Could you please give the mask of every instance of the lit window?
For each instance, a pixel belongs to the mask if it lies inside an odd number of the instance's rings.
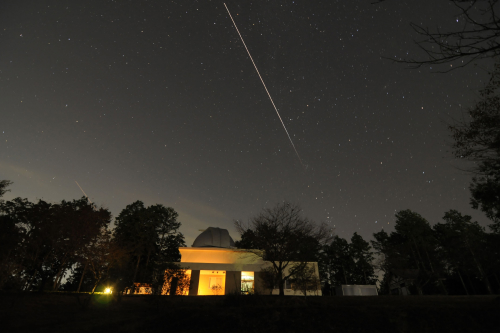
[[[199,282],[198,295],[225,295],[225,284],[226,276],[225,278],[226,273],[225,271],[209,270],[200,270],[200,277]]]
[[[241,290],[242,294],[253,294],[254,288],[254,272],[243,271],[241,274]]]

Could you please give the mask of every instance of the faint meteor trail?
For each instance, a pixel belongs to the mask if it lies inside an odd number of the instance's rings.
[[[251,55],[249,50],[246,45],[242,36],[226,4],[224,2],[224,5],[229,15],[238,34],[249,56],[260,79],[269,98],[282,124],[285,131],[294,150],[301,164],[304,168],[306,168],[303,163],[298,152],[284,123],[272,98],[256,65]]]
[[[84,191],[78,183],[76,180],[75,182],[80,189],[83,193],[89,202],[93,205],[92,201],[91,201]]]

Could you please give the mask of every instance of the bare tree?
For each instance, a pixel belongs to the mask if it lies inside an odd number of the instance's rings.
[[[427,56],[427,59],[407,59],[395,60],[396,62],[407,63],[413,68],[418,68],[424,65],[437,64],[450,64],[450,68],[446,72],[453,69],[463,67],[476,60],[487,58],[495,58],[500,55],[500,16],[499,18],[500,5],[497,0],[449,0],[454,4],[458,11],[458,15],[456,15],[456,22],[461,25],[455,29],[443,30],[439,28],[431,29],[415,23],[410,24],[413,29],[422,39],[414,41]],[[375,3],[385,2],[384,0],[375,1]]]
[[[261,213],[254,217],[247,223],[243,223],[239,221],[235,221],[235,227],[241,235],[250,230],[254,233],[245,233],[250,238],[252,238],[251,243],[258,249],[248,250],[272,264],[278,282],[279,294],[284,296],[284,283],[300,268],[291,264],[311,262],[315,261],[319,250],[322,245],[330,242],[333,236],[332,230],[325,223],[318,225],[306,218],[302,218],[302,211],[299,206],[288,202],[284,202],[278,204],[272,208],[264,209]]]

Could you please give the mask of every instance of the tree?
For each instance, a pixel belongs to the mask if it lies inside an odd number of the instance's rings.
[[[350,252],[349,244],[345,239],[335,236],[330,244],[325,245],[321,254],[322,260],[321,258],[320,265],[323,279],[331,287],[342,285],[355,284],[352,280],[352,274],[355,264]]]
[[[180,261],[181,257],[179,251],[179,247],[185,246],[184,236],[178,230],[182,224],[177,221],[178,213],[172,208],[157,204],[148,208],[151,218],[151,219],[156,227],[157,237],[157,250],[158,252],[153,260],[160,264]]]
[[[435,224],[434,230],[442,250],[445,254],[445,258],[452,270],[456,271],[467,294],[469,294],[462,277],[462,272],[476,272],[483,282],[489,294],[493,293],[492,288],[484,268],[483,262],[486,257],[487,247],[487,243],[486,234],[481,226],[476,222],[471,222],[471,216],[466,215],[464,216],[456,210],[451,210],[446,212],[443,218],[446,222]]]
[[[22,241],[22,232],[18,226],[16,226],[15,221],[9,216],[0,215],[0,226],[2,230],[0,234],[0,290],[5,289],[14,289],[16,290],[21,288],[22,281],[22,277],[21,275],[24,269],[21,253],[18,252]]]
[[[104,228],[98,236],[85,250],[84,254],[82,254],[85,265],[93,277],[93,286],[91,292],[93,293],[98,285],[103,281],[109,277],[109,274],[112,268],[118,266],[125,256],[125,251],[114,242],[111,231]],[[82,274],[82,280],[85,273],[84,271]]]
[[[15,242],[10,243],[8,251],[10,262],[15,261],[20,272],[9,272],[10,277],[22,281],[25,290],[29,290],[36,284],[39,290],[48,289],[57,289],[66,271],[70,269],[76,261],[77,256],[87,244],[93,240],[102,228],[109,224],[111,215],[108,210],[95,208],[84,198],[70,202],[64,201],[57,204],[52,204],[40,200],[36,203],[31,203],[26,199],[16,198],[10,201],[0,203],[0,220],[10,227],[11,237]]]
[[[500,83],[500,65],[498,61],[491,74],[491,78],[485,88],[480,92],[481,100],[472,108],[467,111],[468,117],[449,126],[454,141],[453,146],[454,155],[458,158],[474,161],[477,165],[471,171],[476,174],[470,186],[472,208],[482,210],[494,223],[490,226],[496,233],[500,233],[500,97],[499,93]],[[428,58],[424,60],[406,59],[395,61],[406,63],[418,67],[428,64],[445,64],[450,63],[450,69],[466,66],[475,60],[487,58],[496,60],[500,54],[500,3],[496,0],[449,0],[455,5],[459,12],[457,16],[458,28],[444,31],[438,30],[432,31],[417,24],[411,24],[413,28],[422,38],[417,44],[427,54]]]
[[[456,66],[450,66],[449,70],[465,66],[476,60],[488,58],[495,58],[500,55],[500,22],[498,14],[499,8],[496,0],[449,0],[456,6],[458,13],[456,16],[457,28],[446,30],[437,29],[433,31],[418,24],[411,23],[411,26],[416,33],[422,37],[419,41],[416,41],[417,45],[426,53],[428,59],[404,59],[395,61],[409,64],[414,68],[418,68],[424,65],[437,64],[448,64]],[[385,1],[381,0],[377,2]]]
[[[376,284],[377,280],[372,263],[374,259],[373,253],[371,250],[370,244],[366,241],[358,234],[355,232],[351,239],[351,243],[349,246],[350,254],[352,258],[354,263],[352,275],[353,283],[356,284],[372,285]]]
[[[371,241],[372,246],[378,256],[375,266],[377,269],[383,271],[384,273],[383,279],[381,283],[380,291],[390,294],[390,286],[392,278],[392,270],[405,267],[403,256],[399,253],[397,245],[395,245],[393,240],[385,230],[373,234],[374,240]]]
[[[344,239],[336,236],[330,244],[324,246],[320,255],[319,267],[325,290],[330,290],[336,286],[352,284],[364,285],[367,284],[375,284],[377,280],[372,262],[374,259],[370,244],[363,239],[359,234],[354,233],[351,239],[351,243]]]
[[[141,259],[148,254],[150,255],[155,246],[156,232],[155,227],[148,220],[147,212],[143,202],[137,201],[124,208],[115,220],[115,228],[114,233],[116,241],[120,247],[127,250],[128,253],[131,260],[135,257],[136,263],[131,281],[135,283]]]
[[[410,210],[401,210],[396,213],[396,218],[395,231],[388,234],[384,231],[374,234],[375,240],[371,242],[373,247],[380,258],[379,268],[385,272],[384,281],[387,285],[385,290],[390,291],[390,285],[393,270],[409,269],[418,270],[419,274],[418,278],[414,282],[416,289],[419,294],[423,294],[425,286],[428,292],[433,293],[434,285],[437,285],[443,294],[447,294],[447,290],[442,281],[444,274],[444,262],[438,250],[438,244],[430,224],[420,215]]]
[[[0,290],[4,288],[9,280],[11,285],[7,288],[20,288],[21,280],[20,274],[22,273],[23,267],[20,260],[19,255],[16,251],[18,250],[18,246],[22,239],[22,232],[11,217],[4,215],[0,215],[0,226],[2,230],[0,234]],[[8,191],[7,187],[13,183],[7,180],[0,180],[0,199]],[[2,200],[0,200],[0,214],[2,211]]]
[[[187,268],[183,268],[176,264],[171,262],[169,263],[165,263],[163,266],[162,274],[154,275],[151,284],[152,294],[157,295],[187,295],[189,290],[190,282],[190,275],[187,275]]]
[[[494,223],[490,226],[496,233],[500,233],[500,98],[499,94],[500,82],[500,65],[497,60],[500,55],[500,3],[496,0],[450,0],[460,12],[455,18],[460,25],[456,28],[443,31],[439,29],[432,31],[417,24],[411,23],[412,28],[423,38],[416,42],[429,58],[423,60],[409,59],[395,60],[418,67],[429,64],[451,64],[449,70],[465,66],[476,60],[488,58],[497,61],[491,74],[491,78],[486,87],[480,92],[481,100],[472,108],[467,111],[468,117],[449,126],[454,141],[453,146],[454,153],[457,158],[472,160],[477,164],[471,171],[476,174],[470,186],[472,208],[482,210]]]
[[[260,273],[259,274],[260,279],[262,283],[264,289],[269,291],[269,293],[271,296],[274,288],[274,287],[278,285],[278,281],[274,267],[270,266],[262,268]]]
[[[407,210],[403,210],[396,213],[396,218],[395,231],[402,237],[403,245],[408,251],[410,263],[409,264],[415,266],[420,272],[423,280],[427,282],[437,282],[441,288],[443,293],[447,294],[446,288],[442,282],[442,274],[443,264],[437,253],[437,242],[429,223],[421,216],[417,213]]]
[[[76,261],[78,256],[88,245],[101,240],[103,231],[105,231],[110,223],[111,219],[111,213],[107,210],[103,208],[97,208],[84,197],[79,200],[67,201],[62,200],[60,204],[54,205],[55,215],[59,229],[59,235],[56,240],[57,245],[55,251],[56,256],[54,260],[53,270],[57,272],[52,289],[57,290],[65,273]]]
[[[500,293],[500,233],[485,233],[486,241],[485,246],[485,258],[483,261],[485,269],[490,276],[495,280],[497,284],[497,289],[493,292],[497,294]]]
[[[158,204],[146,208],[143,202],[137,201],[125,207],[116,219],[114,235],[118,245],[127,251],[129,258],[129,271],[133,275],[127,275],[126,282],[131,283],[138,281],[146,282],[151,281],[155,275],[162,275],[164,264],[177,261],[181,258],[177,247],[185,246],[183,235],[178,230],[181,224],[177,219],[178,215],[174,209]]]
[[[291,288],[296,291],[301,291],[306,298],[308,291],[315,292],[320,288],[320,282],[316,273],[316,270],[313,264],[309,263],[296,263],[291,266],[293,274],[290,277],[291,283]]]
[[[12,184],[12,182],[7,180],[1,180],[0,183],[0,198],[3,197],[3,196],[6,192],[11,191],[7,189],[8,186]]]
[[[304,263],[313,261],[316,257],[315,251],[316,247],[312,249],[303,246],[313,243],[323,244],[332,239],[332,233],[325,224],[317,225],[307,219],[302,217],[302,211],[299,206],[286,202],[275,205],[273,208],[264,209],[263,212],[250,219],[249,223],[245,224],[239,221],[235,221],[235,227],[242,236],[246,231],[249,241],[256,249],[250,251],[267,261],[271,262],[278,281],[279,291],[279,295],[284,295],[284,282],[294,274],[295,267],[291,267],[292,262]],[[285,268],[289,269],[287,274],[285,274]],[[248,233],[249,229],[253,233]]]
[[[243,232],[241,236],[241,240],[235,242],[235,247],[236,247],[240,249],[255,249],[258,247],[257,246],[253,244],[253,240],[255,240],[255,236],[252,230],[247,230]]]
[[[4,220],[10,220],[16,227],[22,241],[16,244],[12,251],[23,268],[20,276],[24,289],[30,290],[34,282],[39,282],[41,290],[47,280],[46,275],[41,274],[48,268],[46,263],[51,260],[55,246],[54,240],[57,238],[57,231],[56,224],[52,216],[53,211],[51,204],[40,200],[36,203],[31,203],[26,199],[16,198],[11,201],[1,203],[1,212]]]
[[[495,232],[500,233],[500,93],[500,64],[497,64],[486,87],[480,92],[481,100],[472,108],[468,110],[468,119],[459,122],[449,127],[452,133],[454,154],[458,158],[474,161],[477,166],[470,171],[476,174],[470,186],[472,207],[483,211],[494,224],[490,226]]]

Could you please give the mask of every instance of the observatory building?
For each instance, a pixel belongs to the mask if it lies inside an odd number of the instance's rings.
[[[262,294],[279,294],[278,286],[270,287],[265,278],[265,269],[273,265],[269,262],[263,261],[263,259],[250,251],[236,248],[233,240],[226,229],[209,227],[198,236],[191,247],[180,247],[181,261],[177,264],[186,269],[186,273],[190,278],[188,295],[213,295],[257,293]],[[285,282],[285,295],[302,295],[302,292],[292,289],[290,282]],[[315,273],[319,278],[318,266],[316,262],[311,262],[309,266],[314,266]],[[321,295],[320,286],[319,289],[307,292],[313,295]]]

